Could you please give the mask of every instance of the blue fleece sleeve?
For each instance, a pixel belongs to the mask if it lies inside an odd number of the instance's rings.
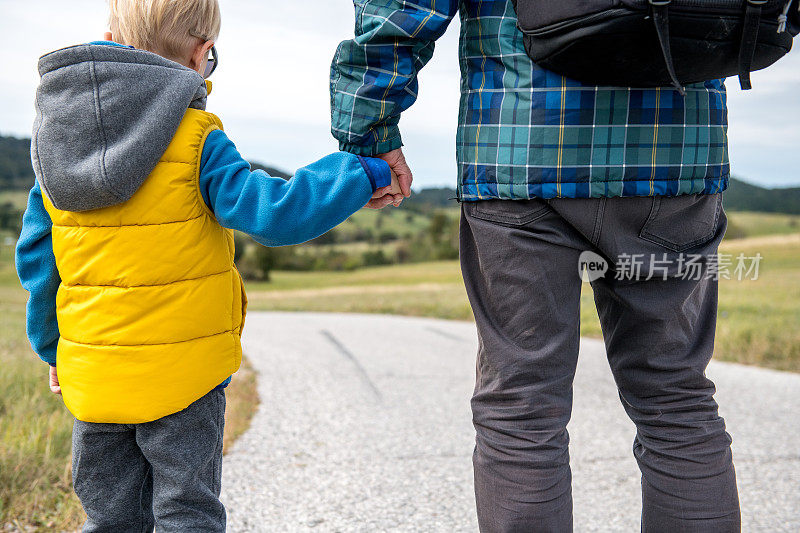
[[[262,170],[251,171],[249,163],[242,158],[232,141],[219,129],[208,135],[202,152],[199,182],[202,196],[222,226],[247,233],[260,243],[269,246],[280,246],[301,243],[322,235],[345,220],[367,203],[375,190],[390,185],[389,165],[379,159],[359,157],[348,153],[335,153],[298,170],[290,180],[270,176]]]
[[[16,246],[15,260],[17,272],[22,285],[30,294],[27,304],[26,327],[28,338],[34,350],[41,359],[52,366],[56,366],[56,350],[59,338],[59,331],[56,316],[56,295],[61,279],[57,269],[52,246],[52,222],[44,206],[40,188],[37,182],[30,191],[27,208],[24,214],[21,233]]]

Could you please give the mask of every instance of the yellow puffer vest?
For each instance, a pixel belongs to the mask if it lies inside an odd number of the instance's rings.
[[[53,248],[62,281],[57,295],[57,317],[61,336],[57,352],[57,370],[65,405],[77,419],[88,422],[143,423],[180,411],[213,389],[238,369],[241,359],[240,339],[246,305],[242,281],[234,265],[234,233],[221,227],[203,200],[198,183],[202,147],[209,132],[223,127],[216,115],[189,108],[165,154],[137,192],[126,203],[86,212],[58,211],[46,197],[45,206],[52,219]]]

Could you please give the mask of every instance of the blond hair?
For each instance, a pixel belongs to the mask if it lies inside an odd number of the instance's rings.
[[[216,40],[219,34],[221,22],[221,15],[217,0],[109,0],[110,14],[110,28],[115,40],[123,44],[150,51],[179,62],[185,61],[190,55],[195,46],[201,41]]]

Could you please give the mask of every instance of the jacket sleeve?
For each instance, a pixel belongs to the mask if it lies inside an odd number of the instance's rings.
[[[435,39],[443,35],[449,23],[458,11],[459,0],[418,0],[412,3],[400,0],[364,0],[355,2],[356,10],[355,38],[341,43],[336,51],[331,70],[331,103],[332,133],[339,142],[341,150],[369,156],[385,153],[402,146],[398,125],[400,114],[415,102],[418,90],[417,74],[432,57]]]
[[[367,203],[376,189],[390,185],[391,179],[388,164],[381,160],[342,153],[331,154],[312,164],[302,168],[289,180],[270,176],[262,170],[251,171],[249,163],[242,158],[235,146],[221,130],[210,133],[203,147],[199,183],[204,200],[222,226],[249,234],[258,242],[267,246],[280,246],[301,243],[319,236],[341,223]]]
[[[27,208],[24,214],[22,230],[16,246],[15,260],[17,272],[23,288],[30,293],[26,308],[26,331],[33,349],[41,359],[52,366],[56,366],[56,355],[59,333],[56,315],[56,296],[61,279],[57,269],[52,246],[52,222],[44,207],[41,190],[37,182],[30,192]]]

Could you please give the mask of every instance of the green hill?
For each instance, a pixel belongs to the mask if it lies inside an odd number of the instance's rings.
[[[0,136],[0,191],[20,189],[29,189],[33,182],[33,172],[31,167],[30,150],[30,139],[20,139],[13,137],[8,137]]]
[[[765,188],[732,177],[729,187],[724,194],[724,205],[726,209],[733,210],[790,214],[800,214],[800,187],[782,188]]]

